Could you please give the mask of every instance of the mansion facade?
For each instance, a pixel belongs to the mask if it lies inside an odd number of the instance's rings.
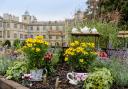
[[[39,35],[44,36],[44,39],[50,43],[50,45],[55,46],[56,44],[56,43],[61,46],[66,45],[69,43],[69,34],[70,34],[68,29],[66,28],[70,25],[74,26],[73,25],[74,19],[70,19],[62,21],[37,21],[36,17],[35,16],[31,16],[27,11],[26,11],[23,16],[22,14],[22,19],[23,20],[19,21],[19,17],[13,16],[9,14],[4,14],[3,17],[0,17],[0,42],[5,42],[3,41],[10,40],[12,44],[15,39],[20,39],[22,41],[26,39],[26,38],[30,38],[30,37],[32,38],[36,36],[40,36]],[[80,12],[75,14],[74,18],[79,19],[81,19],[83,15],[84,14],[80,14]]]

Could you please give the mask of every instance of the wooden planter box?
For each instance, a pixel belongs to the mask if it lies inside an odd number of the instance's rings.
[[[29,89],[29,88],[22,86],[24,85],[18,84],[18,83],[11,80],[8,80],[6,79],[2,76],[0,76],[0,89]]]

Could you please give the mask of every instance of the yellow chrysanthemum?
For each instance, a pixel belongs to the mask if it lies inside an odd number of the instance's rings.
[[[40,48],[36,48],[36,52],[39,52],[40,50]]]
[[[78,60],[82,63],[84,62],[84,59],[82,59]]]
[[[35,50],[35,48],[32,48],[32,50]]]
[[[79,41],[74,41],[75,45],[79,45]]]
[[[34,38],[39,39],[43,39],[43,36],[37,36]]]
[[[27,46],[23,46],[23,48],[27,48]]]
[[[70,43],[70,46],[74,47],[75,45],[75,43]]]
[[[81,46],[85,48],[86,47],[87,47],[86,43],[81,43]]]
[[[27,45],[28,47],[32,47],[32,44],[28,43]]]
[[[32,38],[28,38],[26,41],[26,43],[32,43],[33,41],[33,39]]]
[[[86,51],[83,52],[84,55],[88,55],[88,52]]]
[[[64,60],[67,61],[68,61],[68,60],[67,56]]]
[[[48,42],[45,41],[44,44],[47,45],[48,45]]]

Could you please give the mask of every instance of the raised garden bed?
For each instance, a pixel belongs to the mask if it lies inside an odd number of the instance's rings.
[[[29,89],[29,88],[22,86],[24,85],[18,84],[18,83],[11,80],[8,80],[6,79],[2,76],[0,76],[0,89]]]

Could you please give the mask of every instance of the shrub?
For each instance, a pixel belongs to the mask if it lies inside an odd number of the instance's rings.
[[[84,83],[84,89],[110,89],[111,86],[113,82],[113,79],[111,74],[109,70],[105,68],[101,68],[103,69],[96,69],[96,71],[95,71],[88,76]]]
[[[96,59],[97,55],[94,49],[95,45],[94,43],[88,43],[84,42],[80,43],[79,41],[75,41],[71,43],[69,48],[67,49],[66,50],[64,56],[65,54],[65,61],[66,61],[70,64],[71,64],[72,67],[76,69],[84,71],[88,65],[92,63],[92,61]]]
[[[11,46],[11,42],[8,40],[6,40],[3,45],[3,46],[7,46],[7,48],[10,48]]]

